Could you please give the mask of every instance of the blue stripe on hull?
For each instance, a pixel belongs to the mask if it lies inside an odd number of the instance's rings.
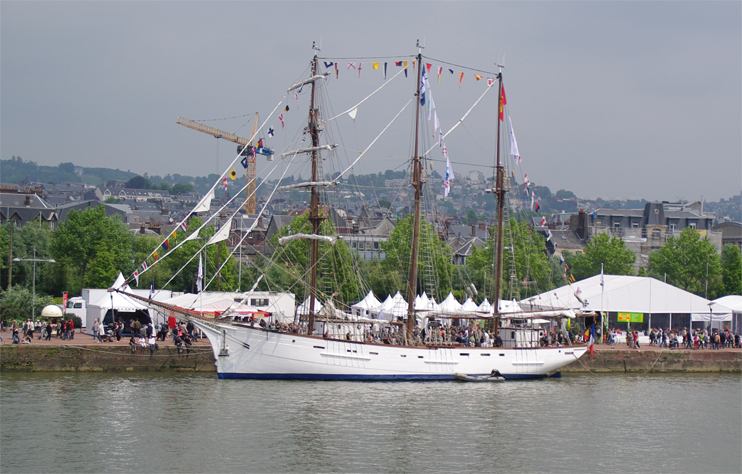
[[[455,380],[454,374],[441,374],[437,375],[429,374],[387,375],[326,374],[260,374],[218,373],[219,379],[246,379],[269,380],[302,380],[325,381],[436,381]],[[549,374],[502,374],[506,380],[519,380],[548,378]]]

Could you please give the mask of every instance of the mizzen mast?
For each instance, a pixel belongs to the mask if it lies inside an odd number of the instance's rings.
[[[503,223],[504,200],[506,191],[504,184],[504,168],[501,162],[500,151],[500,137],[504,111],[502,77],[502,65],[497,65],[501,68],[498,74],[498,116],[496,120],[497,125],[496,164],[496,178],[495,185],[493,190],[497,198],[497,219],[496,242],[495,250],[496,254],[494,292],[494,299],[493,326],[496,334],[499,329],[499,322],[500,316],[499,307],[502,273],[501,269],[502,259]]]

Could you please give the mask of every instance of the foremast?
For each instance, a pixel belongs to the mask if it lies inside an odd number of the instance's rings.
[[[498,116],[496,120],[497,125],[496,154],[495,160],[496,168],[496,178],[493,191],[497,199],[497,221],[495,253],[496,251],[494,275],[495,280],[494,285],[494,298],[493,327],[495,336],[499,329],[499,322],[500,318],[499,305],[501,290],[502,269],[501,271],[502,257],[503,227],[504,201],[505,195],[504,176],[505,174],[500,155],[500,139],[504,109],[502,78],[501,69],[498,75]]]
[[[318,183],[319,129],[320,131],[319,123],[318,110],[315,104],[316,86],[316,81],[311,82],[311,95],[308,122],[308,129],[312,142],[311,163],[312,183]],[[310,240],[311,252],[310,294],[308,324],[308,334],[312,334],[314,329],[315,315],[315,302],[317,294],[317,268],[319,249],[319,240]],[[319,197],[317,186],[313,185],[311,188],[310,215],[309,219],[312,226],[312,234],[319,235],[321,221],[322,221],[319,210]],[[312,62],[312,77],[318,76],[319,62],[316,52]]]
[[[415,190],[414,205],[414,217],[412,241],[408,295],[408,306],[406,327],[405,334],[405,343],[408,345],[414,345],[414,337],[413,333],[416,323],[414,304],[416,294],[417,276],[417,265],[419,249],[421,209],[422,188],[423,184],[422,173],[422,160],[419,154],[419,131],[420,109],[420,95],[423,65],[421,52],[422,48],[418,41],[417,70],[417,78],[415,94],[416,99],[414,148],[412,185]]]

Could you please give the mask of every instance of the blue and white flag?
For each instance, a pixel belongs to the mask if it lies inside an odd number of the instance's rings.
[[[269,137],[273,137],[275,132],[274,133],[274,129],[271,127],[269,127],[267,134]]]
[[[450,160],[448,156],[447,151],[444,143],[443,145],[443,153],[446,158],[446,170],[444,184],[444,197],[447,197],[450,191],[450,183],[454,178],[454,174],[451,165]]]

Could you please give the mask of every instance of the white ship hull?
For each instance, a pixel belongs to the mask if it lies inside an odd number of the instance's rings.
[[[205,324],[194,320],[195,325],[205,333],[213,349],[219,378],[322,380],[455,380],[455,374],[486,375],[497,369],[506,379],[523,378],[540,378],[553,375],[562,367],[580,358],[588,350],[583,345],[553,348],[418,347],[397,346],[346,341],[265,330],[261,328],[229,324]]]

